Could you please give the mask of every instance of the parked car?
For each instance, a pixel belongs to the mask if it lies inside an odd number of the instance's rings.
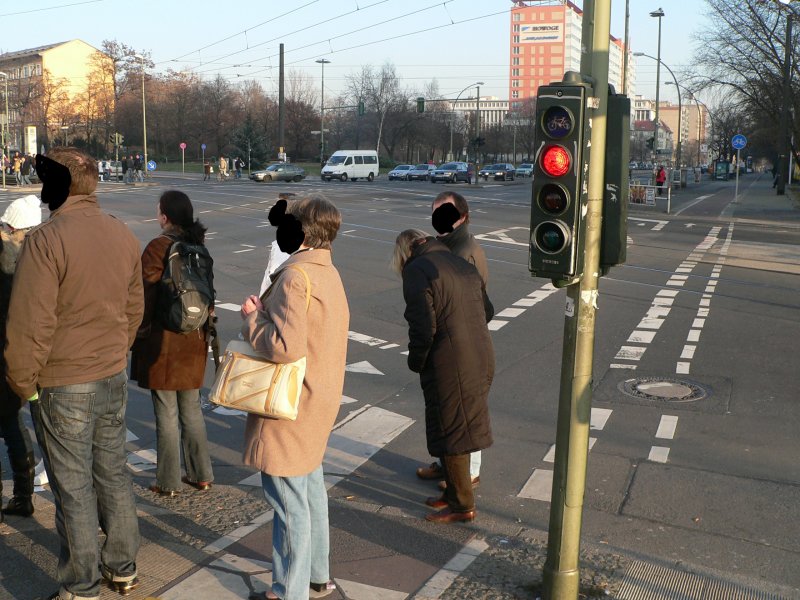
[[[534,165],[530,163],[522,163],[516,168],[515,172],[516,176],[523,177],[532,177],[533,175]]]
[[[414,167],[413,165],[403,164],[394,167],[388,174],[388,180],[392,181],[396,179],[401,180],[408,180],[408,174]]]
[[[498,164],[489,165],[481,169],[478,174],[481,177],[485,180],[487,180],[491,177],[497,180],[514,180],[516,171],[514,165],[507,163],[496,163]]]
[[[430,173],[430,181],[433,183],[440,181],[455,183],[459,181],[463,181],[471,184],[468,164],[464,162],[450,162],[442,165]]]
[[[431,174],[437,167],[431,164],[418,164],[411,169],[408,173],[408,180],[426,180],[430,179]]]
[[[261,182],[282,181],[291,181],[298,182],[306,177],[306,173],[304,169],[295,165],[287,163],[277,163],[269,166],[264,170],[252,172],[249,177],[252,180]]]

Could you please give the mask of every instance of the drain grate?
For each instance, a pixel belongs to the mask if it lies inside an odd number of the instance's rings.
[[[623,381],[618,384],[618,389],[629,396],[655,402],[684,403],[695,402],[708,398],[708,392],[698,384],[684,380],[659,377],[634,378]]]
[[[746,587],[735,583],[645,562],[634,560],[627,570],[617,596],[617,600],[787,600],[781,596],[771,593]]]

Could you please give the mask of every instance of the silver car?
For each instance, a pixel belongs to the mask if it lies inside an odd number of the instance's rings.
[[[408,180],[419,180],[426,181],[430,179],[431,174],[437,167],[431,164],[418,164],[411,169],[408,173]]]
[[[392,181],[396,179],[401,180],[408,180],[408,172],[415,167],[412,165],[404,164],[395,166],[388,174],[388,180]]]

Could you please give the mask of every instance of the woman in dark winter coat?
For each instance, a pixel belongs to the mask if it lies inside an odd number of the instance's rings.
[[[34,481],[34,457],[30,435],[21,418],[20,409],[24,403],[12,390],[5,379],[6,363],[4,355],[0,351],[0,436],[4,438],[13,472],[13,496],[0,514],[0,522],[4,521],[2,514],[29,517],[34,513],[33,501]],[[13,278],[18,258],[25,236],[29,229],[40,224],[42,219],[39,198],[30,194],[11,203],[1,218],[2,226],[0,233],[0,348],[4,348],[6,339],[6,328]],[[2,492],[2,482],[0,478],[0,496]]]
[[[180,490],[182,481],[201,491],[210,489],[213,477],[204,418],[201,410],[199,389],[203,383],[208,354],[207,332],[208,323],[199,329],[186,333],[177,333],[164,328],[159,310],[160,281],[165,268],[167,254],[173,242],[179,240],[194,244],[203,244],[206,228],[193,217],[193,209],[187,194],[172,189],[163,193],[159,199],[157,213],[163,233],[148,244],[142,256],[145,304],[143,321],[133,347],[131,376],[142,388],[150,389],[156,418],[157,442],[157,467],[156,482],[150,489],[159,495],[172,497]],[[186,477],[181,479],[181,445],[183,449]]]
[[[492,318],[494,312],[476,267],[452,253],[444,244],[420,230],[405,230],[397,237],[393,260],[393,268],[401,273],[406,307],[404,315],[409,325],[409,346],[408,367],[419,374],[425,400],[426,433],[428,450],[432,456],[441,458],[446,484],[444,495],[426,500],[428,506],[444,509],[425,517],[430,521],[445,523],[473,520],[476,514],[473,489],[469,471],[470,453],[491,446],[492,440],[488,403],[488,395],[494,372],[494,352],[486,323]]]

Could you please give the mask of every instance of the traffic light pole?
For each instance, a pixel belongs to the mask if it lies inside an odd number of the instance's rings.
[[[579,550],[586,477],[590,426],[593,353],[600,255],[607,118],[609,45],[611,0],[587,0],[584,4],[582,44],[586,49],[581,66],[581,74],[590,76],[593,82],[593,106],[586,107],[591,119],[591,156],[589,164],[588,201],[584,224],[586,228],[583,276],[580,281],[567,287],[567,296],[554,472],[548,542],[548,551],[543,573],[545,600],[577,600],[579,591]]]

